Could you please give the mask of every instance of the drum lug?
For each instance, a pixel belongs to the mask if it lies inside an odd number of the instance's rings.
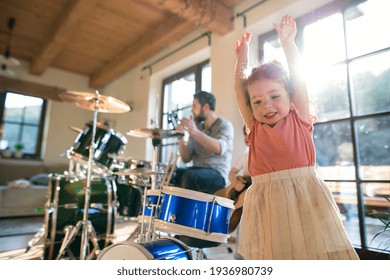
[[[102,210],[103,208],[103,204],[101,203],[90,203],[90,206],[91,208],[100,209]]]
[[[64,208],[67,209],[77,209],[78,207],[79,206],[75,203],[68,203],[64,205]]]
[[[170,222],[175,223],[176,221],[176,215],[175,214],[171,214],[170,217]]]

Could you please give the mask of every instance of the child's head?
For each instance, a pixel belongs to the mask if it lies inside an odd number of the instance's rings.
[[[258,121],[272,126],[285,117],[286,117],[290,110],[291,105],[290,100],[292,93],[291,85],[289,80],[288,75],[279,62],[273,61],[275,62],[268,63],[254,69],[246,81],[246,89],[250,105],[252,109],[254,117]]]

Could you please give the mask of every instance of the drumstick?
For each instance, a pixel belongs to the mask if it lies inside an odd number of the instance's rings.
[[[167,174],[170,167],[171,162],[172,158],[172,153],[171,151],[169,158],[167,166],[165,171],[164,174],[163,178],[161,182],[161,188],[164,184],[166,179],[166,174]]]
[[[165,185],[169,186],[170,181],[175,168],[176,168],[176,163],[178,159],[179,155],[177,154],[173,164],[170,172],[169,175],[167,182],[167,184]]]

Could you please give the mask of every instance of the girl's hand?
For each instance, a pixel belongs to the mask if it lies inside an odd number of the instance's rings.
[[[279,38],[282,44],[285,43],[289,43],[294,42],[295,37],[297,33],[296,23],[294,19],[293,20],[291,16],[287,15],[283,16],[281,21],[279,25],[275,23],[273,25],[278,33]]]
[[[249,45],[251,37],[251,33],[250,32],[246,32],[243,36],[241,40],[237,40],[236,45],[236,56],[238,60],[244,61],[246,62],[248,58],[247,59],[248,55]]]

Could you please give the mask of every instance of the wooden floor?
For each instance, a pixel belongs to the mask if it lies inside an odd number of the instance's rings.
[[[44,221],[42,217],[42,226],[38,231],[33,234],[21,234],[9,236],[0,236],[0,260],[44,260],[44,247],[46,243],[45,235]],[[239,259],[238,255],[235,253],[236,245],[234,242],[234,232],[228,240],[228,243],[223,243],[216,247],[203,249],[203,259],[214,260],[230,260]],[[131,234],[135,233],[138,225],[137,221],[119,215],[115,222],[114,243],[125,241],[130,238]],[[193,259],[201,259],[201,254],[198,253],[198,249],[196,248],[189,247]],[[66,255],[64,259],[69,259]]]

